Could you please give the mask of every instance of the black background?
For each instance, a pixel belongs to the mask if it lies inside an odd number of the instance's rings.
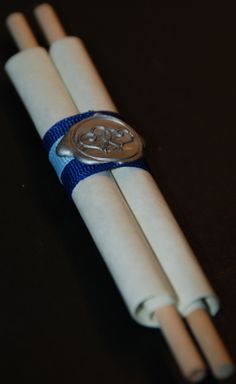
[[[232,8],[157,8],[154,1],[130,3],[112,2],[96,2],[53,1],[68,32],[83,38],[119,110],[147,141],[147,157],[159,185],[221,300],[221,309],[214,321],[232,354],[236,359],[236,331],[235,276],[236,224],[235,130],[236,58],[235,53],[236,31],[236,11]],[[26,383],[102,383],[125,384],[184,383],[159,332],[141,327],[132,321],[76,209],[68,199],[47,161],[39,139],[25,110],[3,70],[4,61],[17,51],[4,26],[4,19],[11,11],[25,11],[33,25],[32,10],[36,2],[1,0],[0,41],[0,92],[1,172],[0,207],[1,211],[0,322],[2,361],[0,376],[7,375],[1,382],[10,383],[16,380]],[[210,376],[204,383],[216,383]],[[235,383],[234,376],[227,383]],[[45,44],[39,33],[40,43]]]

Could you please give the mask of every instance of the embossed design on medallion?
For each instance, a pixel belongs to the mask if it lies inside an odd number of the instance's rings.
[[[97,113],[91,117],[87,118],[72,126],[57,146],[57,154],[60,156],[73,156],[79,159],[80,161],[91,164],[112,161],[121,163],[134,160],[139,158],[142,156],[143,146],[143,141],[135,131],[131,127],[121,120],[116,117],[100,113]]]
[[[117,152],[121,152],[123,149],[125,144],[132,143],[134,139],[133,135],[126,129],[119,129],[109,128],[102,126],[96,126],[92,128],[86,133],[79,138],[79,145],[85,149],[95,149],[102,152],[106,153]]]

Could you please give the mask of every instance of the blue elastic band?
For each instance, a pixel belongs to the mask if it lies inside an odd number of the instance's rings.
[[[70,127],[86,118],[90,117],[99,112],[105,114],[117,117],[123,120],[119,114],[117,113],[105,111],[89,111],[87,112],[71,116],[61,120],[55,124],[48,130],[43,139],[43,145],[47,152],[48,152],[49,160],[53,166],[60,180],[70,195],[71,195],[76,185],[82,180],[94,174],[101,172],[110,170],[121,167],[135,167],[144,169],[149,171],[147,163],[142,159],[136,160],[126,163],[120,164],[116,162],[93,164],[86,164],[73,157],[61,157],[56,154],[56,148],[59,142],[69,129]]]

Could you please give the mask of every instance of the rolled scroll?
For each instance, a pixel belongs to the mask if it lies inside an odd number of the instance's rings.
[[[183,325],[174,307],[176,300],[175,294],[170,283],[163,272],[161,267],[155,258],[153,252],[144,235],[137,220],[133,215],[119,190],[111,172],[102,172],[82,181],[73,190],[72,197],[91,233],[106,263],[112,274],[132,316],[141,324],[155,326],[160,323],[162,330],[185,376],[194,381],[200,381],[205,375],[204,365]],[[6,65],[6,69],[31,116],[42,139],[52,124],[65,117],[75,114],[77,110],[56,71],[43,48],[35,47],[24,51],[11,58]],[[57,35],[63,36],[63,32],[59,27]],[[222,365],[222,352],[218,364]],[[27,48],[25,41],[20,47]],[[115,110],[111,103],[109,108]],[[16,33],[15,40],[19,39]],[[209,361],[213,361],[210,355]]]
[[[172,284],[177,294],[179,308],[184,316],[202,304],[197,301],[204,299],[212,315],[217,312],[219,305],[218,300],[206,277],[202,271],[192,251],[150,173],[139,168],[126,167],[112,170],[113,175],[120,189],[146,236],[157,258]],[[82,112],[100,109],[117,111],[85,48],[83,43],[78,37],[64,37],[51,44],[50,53],[54,63],[58,70],[78,109]]]
[[[233,367],[232,362],[213,325],[207,315],[208,310],[213,316],[220,306],[218,300],[189,245],[156,184],[149,173],[139,168],[124,167],[112,170],[113,175],[121,191],[144,233],[157,258],[175,290],[177,295],[177,304],[180,311],[185,316],[197,339],[203,352],[207,358],[213,372],[218,377],[226,377],[232,373]],[[35,8],[35,15],[50,45],[50,54],[78,109],[82,112],[92,109],[102,109],[116,111],[114,104],[105,87],[81,39],[74,37],[67,37],[59,19],[50,5],[43,4]],[[209,339],[208,346],[205,342],[207,332]],[[61,29],[60,34],[56,33],[57,28]],[[214,349],[219,352],[212,353]]]
[[[73,189],[72,197],[100,251],[122,295],[131,314],[139,323],[149,326],[157,326],[159,322],[163,323],[162,328],[167,341],[184,375],[192,381],[200,381],[205,375],[205,366],[201,358],[174,307],[175,295],[172,288],[155,259],[151,250],[138,225],[122,197],[112,176],[109,172],[101,172],[84,180]],[[7,19],[8,26],[19,46],[25,49],[11,58],[6,64],[6,70],[26,107],[42,139],[52,125],[67,115],[75,114],[77,110],[45,50],[39,47],[28,48],[27,43],[34,40],[24,18],[21,14],[14,14]],[[175,325],[174,330],[175,338],[171,337],[168,324],[170,316]],[[21,29],[21,25],[28,35],[18,41],[17,29]],[[179,354],[180,346],[184,345],[184,353]]]
[[[175,294],[157,262],[137,223],[131,214],[120,193],[110,172],[104,172],[91,176],[79,183],[72,193],[72,197],[92,236],[115,280],[123,296],[131,314],[137,321],[143,324],[155,326],[157,322],[152,316],[153,311],[161,306],[175,303]],[[36,47],[19,52],[6,63],[6,70],[25,105],[42,139],[49,128],[64,117],[76,114],[77,110],[58,74],[50,60],[46,51],[40,47]],[[155,303],[150,307],[143,305],[150,300]]]

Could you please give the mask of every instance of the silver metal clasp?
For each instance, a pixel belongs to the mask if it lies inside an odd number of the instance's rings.
[[[84,163],[93,164],[109,162],[114,162],[123,163],[138,159],[142,157],[144,144],[143,139],[127,124],[118,118],[113,116],[100,113],[97,113],[92,116],[81,121],[72,126],[59,143],[56,150],[57,155],[60,156],[75,157]]]

